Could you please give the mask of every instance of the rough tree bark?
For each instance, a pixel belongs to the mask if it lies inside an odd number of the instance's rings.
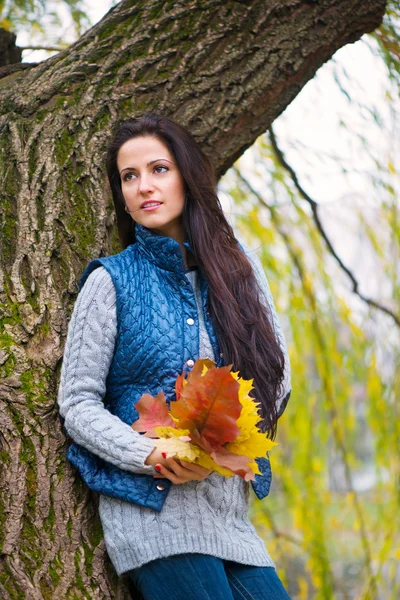
[[[16,35],[0,27],[0,67],[21,61],[22,50],[16,46]]]
[[[93,257],[119,251],[113,223],[113,213],[104,178],[104,150],[112,125],[119,119],[155,108],[190,126],[221,176],[298,94],[304,85],[337,49],[379,26],[385,9],[385,0],[255,0],[219,2],[215,0],[124,0],[73,46],[35,67],[0,77],[0,250],[0,372],[2,379],[0,390],[0,596],[5,599],[129,598],[128,588],[116,575],[106,556],[95,496],[87,491],[64,458],[67,443],[58,418],[56,394],[67,324],[77,292],[77,282],[87,262]]]

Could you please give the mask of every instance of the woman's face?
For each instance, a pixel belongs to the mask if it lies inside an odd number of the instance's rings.
[[[158,138],[147,136],[134,138],[124,143],[119,150],[117,157],[117,164],[121,179],[122,192],[127,206],[134,221],[162,235],[174,238],[178,241],[184,241],[182,218],[185,196],[184,182],[175,160],[166,146]]]

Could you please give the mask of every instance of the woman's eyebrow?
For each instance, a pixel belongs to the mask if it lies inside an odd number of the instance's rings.
[[[161,161],[166,161],[172,164],[174,164],[169,159],[163,158],[160,158],[153,160],[146,164],[148,165],[145,166],[150,166],[154,163],[163,160]],[[134,167],[127,167],[123,169],[122,169],[120,173],[121,173],[126,170],[134,170]]]

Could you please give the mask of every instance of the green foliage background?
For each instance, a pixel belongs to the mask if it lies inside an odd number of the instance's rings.
[[[375,286],[374,306],[364,294],[354,294],[352,281],[335,258],[320,231],[321,227],[346,265],[346,228],[338,249],[330,237],[326,219],[320,217],[318,199],[308,197],[294,164],[287,163],[272,128],[241,158],[221,183],[221,189],[233,199],[231,217],[236,230],[259,253],[287,336],[291,359],[293,392],[287,408],[279,423],[277,441],[281,444],[270,453],[273,473],[273,484],[269,497],[261,502],[254,498],[251,518],[262,536],[292,597],[299,600],[374,599],[394,600],[400,597],[400,442],[400,288],[399,157],[391,141],[396,135],[398,120],[400,77],[400,12],[397,3],[391,2],[381,28],[358,43],[365,43],[387,75],[386,99],[391,117],[388,125],[367,96],[361,104],[352,98],[352,82],[346,80],[346,90],[337,68],[333,70],[336,85],[347,95],[355,117],[364,109],[365,119],[359,127],[353,122],[340,123],[349,135],[357,138],[369,167],[363,174],[368,186],[364,194],[365,205],[374,205],[375,225],[356,201],[353,208],[356,235],[375,258],[367,272],[372,279],[384,275],[385,289]],[[346,178],[357,167],[338,156],[329,156],[327,164],[338,171],[338,177]],[[368,144],[367,129],[378,128],[386,141],[386,154]],[[369,485],[359,486],[357,477],[372,471],[373,477]],[[294,146],[304,153],[304,148],[293,131]],[[302,179],[312,181],[314,173],[303,171]],[[358,291],[364,286],[360,279]],[[337,214],[342,210],[338,201]]]
[[[397,1],[390,1],[382,27],[358,42],[367,45],[377,64],[385,69],[387,106],[392,119],[388,123],[366,97],[361,103],[353,97],[352,81],[334,57],[332,78],[351,104],[354,117],[364,114],[364,126],[342,121],[339,126],[358,142],[369,169],[362,174],[367,184],[363,191],[365,200],[375,205],[376,228],[356,202],[353,209],[357,234],[366,248],[375,254],[374,269],[384,275],[385,293],[378,288],[371,302],[359,290],[344,269],[324,236],[331,237],[319,214],[318,198],[309,198],[294,164],[288,164],[273,130],[267,131],[224,177],[219,187],[230,196],[233,208],[231,217],[238,234],[259,252],[286,333],[291,359],[293,393],[278,429],[279,446],[272,451],[273,485],[269,497],[261,502],[253,498],[251,518],[264,540],[293,599],[395,600],[400,597],[400,443],[400,311],[399,157],[390,142],[394,133],[384,128],[397,127],[400,83],[400,9]],[[63,44],[59,8],[62,3],[68,10],[78,36],[89,24],[85,1],[48,2],[44,0],[22,0],[18,2],[0,2],[0,27],[30,33],[33,44],[42,45],[50,27],[52,43]],[[345,187],[346,177],[358,168],[340,156],[327,156]],[[372,146],[364,130],[376,126],[388,141],[385,156]],[[363,489],[356,482],[368,468],[375,474],[371,484]],[[306,140],[298,140],[293,132],[293,144],[304,157]],[[311,170],[303,174],[304,184],[314,176]],[[346,265],[346,242],[340,257]],[[377,273],[369,269],[369,278]]]
[[[86,6],[84,0],[0,0],[0,27],[18,34],[24,32],[28,35],[33,45],[43,46],[50,36],[52,42],[48,46],[53,45],[68,46],[63,39],[63,8],[71,18],[76,37],[81,35],[91,24],[86,12]]]

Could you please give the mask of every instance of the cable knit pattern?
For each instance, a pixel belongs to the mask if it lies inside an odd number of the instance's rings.
[[[115,289],[109,275],[105,269],[101,268],[85,283],[84,290],[77,298],[69,326],[62,367],[58,396],[59,412],[65,420],[64,427],[73,440],[107,461],[123,469],[136,473],[155,474],[154,468],[143,463],[154,447],[151,440],[142,436],[116,416],[106,410],[102,401],[106,391],[106,379],[113,355],[116,335],[116,300]]]
[[[259,566],[275,566],[261,539],[248,518],[248,509],[250,484],[237,477],[225,478],[213,473],[203,481],[195,481],[180,485],[172,485],[161,512],[100,494],[99,511],[108,553],[118,575],[155,559],[179,553],[205,553],[241,563]],[[106,379],[113,356],[117,331],[116,298],[114,285],[106,269],[99,267],[90,274],[77,298],[69,326],[58,396],[59,411],[65,422],[65,429],[73,440],[110,463],[133,473],[156,474],[154,468],[143,463],[154,447],[152,441],[139,434],[105,408],[102,400],[106,391]],[[186,272],[194,290],[198,311],[200,332],[199,341],[199,357],[215,359],[212,346],[202,317],[201,298],[197,270]],[[258,271],[259,282],[269,301],[273,301],[265,286],[265,276]],[[277,317],[273,316],[279,338],[286,348]],[[290,391],[290,369],[285,376],[285,393]],[[249,256],[255,268],[262,268],[254,262],[254,257]]]

